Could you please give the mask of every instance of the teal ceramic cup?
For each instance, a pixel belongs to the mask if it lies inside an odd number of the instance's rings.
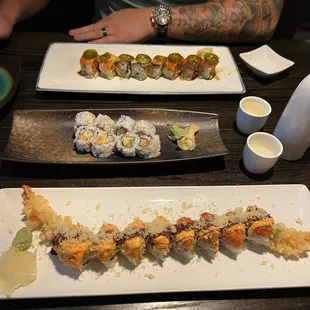
[[[0,104],[1,104],[3,100],[7,97],[11,90],[13,86],[13,79],[10,74],[7,70],[1,67],[0,68]]]

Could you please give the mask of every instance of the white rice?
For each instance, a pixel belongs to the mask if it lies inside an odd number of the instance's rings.
[[[140,136],[140,142],[138,146],[137,147],[137,155],[142,158],[147,159],[155,158],[159,156],[160,155],[161,145],[160,137],[157,135],[151,136],[147,135],[144,135]],[[146,146],[141,145],[144,140],[150,141],[148,142],[150,143]]]
[[[74,131],[75,133],[79,126],[81,126],[94,125],[96,117],[95,116],[93,113],[87,111],[83,111],[76,114],[75,121]]]
[[[235,255],[237,256],[238,255],[242,253],[246,248],[244,246],[240,248],[236,248],[223,242],[222,243],[222,244],[224,247]]]
[[[204,240],[199,239],[197,243],[197,248],[198,246],[200,250],[205,252],[211,257],[215,257],[216,253],[217,253],[218,249],[214,249],[207,246],[205,242],[202,241]]]
[[[252,243],[258,245],[262,245],[268,247],[269,247],[270,243],[270,239],[269,238],[255,237],[248,237],[245,239]]]
[[[114,132],[115,126],[115,122],[107,115],[105,115],[99,114],[95,120],[95,124],[96,126],[104,131],[110,132]]]
[[[158,251],[153,251],[153,247],[150,245],[148,245],[148,250],[151,255],[152,255],[158,260],[162,262],[164,262],[168,256],[168,253],[166,253]]]
[[[148,121],[144,120],[139,120],[141,121],[137,121],[133,130],[133,132],[140,136],[141,135],[147,135],[154,136],[156,133],[156,129],[154,125]]]
[[[115,125],[116,129],[116,134],[119,135],[125,134],[128,132],[132,132],[135,125],[135,121],[131,118],[129,116],[121,115],[121,116],[118,120]]]

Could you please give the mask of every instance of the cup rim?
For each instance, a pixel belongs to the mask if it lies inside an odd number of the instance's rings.
[[[268,101],[260,97],[254,96],[249,96],[242,98],[239,103],[239,107],[245,114],[255,118],[262,118],[266,117],[270,115],[272,111],[272,108]],[[242,104],[247,100],[254,100],[252,99],[260,101],[266,105],[268,109],[268,112],[262,115],[255,115],[248,112],[243,109]]]
[[[283,146],[281,142],[278,138],[273,135],[269,133],[263,132],[255,132],[248,136],[246,143],[248,147],[252,152],[258,156],[263,158],[274,159],[280,157],[283,152]],[[255,137],[256,135],[267,136],[271,137],[280,147],[280,151],[275,155],[271,156],[268,156],[262,155],[258,153],[254,150],[253,149],[250,145],[250,139],[252,139],[254,135]]]

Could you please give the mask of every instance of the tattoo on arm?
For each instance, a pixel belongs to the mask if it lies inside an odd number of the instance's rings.
[[[172,23],[171,36],[190,41],[203,41],[207,40],[216,41],[252,41],[250,40],[263,41],[268,40],[274,32],[280,17],[284,0],[209,0],[209,2],[199,5],[192,5],[174,8],[174,17]]]

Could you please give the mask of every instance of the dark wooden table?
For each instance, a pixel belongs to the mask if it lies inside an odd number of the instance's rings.
[[[172,186],[201,185],[270,184],[301,183],[310,187],[310,150],[298,162],[288,162],[280,159],[273,170],[261,176],[251,175],[244,170],[241,160],[241,156],[246,137],[236,131],[234,123],[240,96],[138,96],[104,95],[36,94],[35,86],[41,64],[49,43],[70,40],[66,34],[54,33],[15,33],[9,42],[0,42],[0,55],[14,55],[20,58],[22,71],[20,87],[15,98],[10,106],[0,112],[0,145],[5,143],[5,135],[10,129],[10,121],[13,111],[17,109],[61,109],[76,108],[80,109],[101,108],[146,107],[172,108],[219,113],[220,130],[224,141],[230,151],[230,155],[222,159],[202,160],[185,163],[158,165],[140,169],[136,167],[107,168],[89,167],[79,168],[68,166],[25,164],[2,162],[0,172],[0,187],[19,187],[23,184],[38,187],[113,186]],[[84,306],[80,309],[175,309],[263,309],[310,309],[310,289],[284,289],[202,293],[192,293],[106,297],[25,301],[6,301],[0,305],[0,309],[21,308],[68,307]],[[231,49],[239,68],[247,90],[246,95],[261,96],[271,103],[273,110],[264,130],[271,133],[292,93],[302,79],[309,74],[310,62],[310,42],[302,41],[272,41],[269,45],[282,55],[296,62],[295,66],[286,72],[268,81],[257,78],[249,72],[239,58],[239,53],[255,48],[255,46],[233,46]]]

